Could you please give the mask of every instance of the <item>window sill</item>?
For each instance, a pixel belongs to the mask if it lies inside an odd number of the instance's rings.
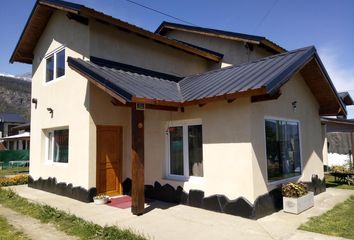
[[[183,176],[166,176],[162,179],[165,180],[173,181],[184,182],[194,182],[194,183],[198,182],[199,183],[204,182],[204,177],[190,176],[189,177]]]
[[[50,161],[46,161],[45,164],[45,165],[49,166],[53,166],[66,167],[68,166],[68,163],[54,162]]]
[[[176,181],[181,182],[185,182],[189,180],[189,177],[181,176],[169,176],[171,175],[163,177],[163,180]]]
[[[286,183],[299,180],[300,179],[302,175],[298,175],[300,176],[296,176],[288,178],[283,179],[270,182],[269,183],[269,179],[267,183],[268,186],[272,186]]]

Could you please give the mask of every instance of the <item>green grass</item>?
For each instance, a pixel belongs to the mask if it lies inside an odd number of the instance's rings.
[[[110,226],[102,227],[96,224],[84,220],[73,215],[49,206],[30,202],[26,199],[19,196],[13,191],[9,189],[0,188],[0,203],[4,206],[12,209],[22,214],[38,219],[44,223],[50,223],[56,226],[57,229],[64,232],[69,235],[77,236],[81,239],[110,240],[116,239],[133,240],[141,240],[146,239],[144,236],[136,234],[130,230],[124,230],[114,226]]]
[[[0,171],[0,177],[3,177],[8,175],[12,175],[25,174],[29,172],[29,167],[12,167],[14,168],[10,168],[2,169]]]
[[[334,176],[330,175],[331,174],[326,174],[325,177],[326,183],[326,187],[336,188],[341,189],[345,189],[354,190],[354,185],[350,185],[343,183],[339,182],[335,182],[334,179],[335,179]]]
[[[17,230],[11,225],[10,225],[4,217],[0,216],[0,239],[3,240],[28,240],[29,238],[21,232]]]
[[[354,239],[354,195],[349,198],[349,199],[342,203],[337,205],[331,210],[321,216],[313,217],[306,223],[300,226],[299,229],[328,235],[342,237],[352,239]]]

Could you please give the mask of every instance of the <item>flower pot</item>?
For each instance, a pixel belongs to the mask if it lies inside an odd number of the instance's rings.
[[[93,199],[95,204],[99,205],[106,204],[108,201],[108,197],[104,197],[106,198],[95,198]]]
[[[298,214],[314,206],[314,196],[313,192],[308,192],[308,194],[298,198],[293,198],[283,197],[283,208],[284,212],[292,213],[294,214]]]

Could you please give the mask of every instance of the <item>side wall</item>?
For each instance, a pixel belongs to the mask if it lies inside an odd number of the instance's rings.
[[[90,38],[90,55],[118,62],[123,63],[177,76],[185,76],[199,73],[211,70],[217,66],[217,64],[202,58],[153,41],[139,36],[133,33],[126,32],[110,25],[98,22],[92,19],[90,22],[90,29],[91,33]]]
[[[269,56],[273,54],[260,47],[256,45],[252,46],[254,47],[252,51],[246,48],[243,42],[237,41],[208,36],[205,36],[198,34],[175,30],[171,30],[165,35],[170,38],[179,40],[198,46],[220,53],[224,54],[223,63],[227,65],[227,64],[236,65]]]
[[[323,149],[325,140],[322,134],[322,128],[319,115],[319,105],[305,82],[300,74],[297,74],[281,88],[282,95],[276,100],[260,102],[252,104],[251,122],[252,128],[253,161],[254,185],[254,198],[277,187],[281,182],[268,183],[265,138],[265,117],[286,119],[293,120],[298,120],[300,123],[300,142],[302,165],[302,177],[292,180],[298,180],[310,182],[312,174],[317,174],[320,179],[324,178],[323,165]],[[295,100],[297,103],[296,111],[293,111],[292,104]]]
[[[38,100],[37,108],[35,108],[35,104],[31,104],[31,140],[30,163],[30,174],[35,180],[41,177],[45,179],[49,177],[56,177],[58,182],[62,182],[71,183],[75,186],[89,187],[88,181],[89,177],[88,175],[89,169],[88,162],[89,154],[88,147],[89,132],[84,129],[88,129],[89,119],[89,115],[87,107],[89,103],[87,98],[88,86],[87,80],[66,66],[66,71],[65,76],[57,80],[45,83],[45,60],[44,56],[61,46],[66,46],[66,57],[70,56],[77,58],[88,57],[89,53],[89,30],[86,26],[70,20],[66,16],[64,12],[56,11],[52,16],[36,47],[34,54],[32,88],[32,97]],[[47,162],[45,158],[45,140],[44,129],[63,127],[69,126],[69,159],[68,164],[57,164]],[[46,108],[51,108],[54,110],[53,119]]]

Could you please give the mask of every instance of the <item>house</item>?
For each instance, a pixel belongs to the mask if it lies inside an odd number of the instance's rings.
[[[11,130],[10,130],[12,134],[6,137],[0,138],[4,147],[5,148],[1,150],[28,150],[30,147],[30,123],[25,123],[12,127]]]
[[[325,137],[322,133],[321,116],[347,115],[345,106],[339,97],[314,47],[308,47],[291,51],[287,51],[266,38],[242,34],[214,31],[208,33],[208,29],[200,28],[185,32],[186,25],[173,28],[164,23],[155,34],[82,5],[56,0],[38,0],[35,5],[9,62],[20,62],[33,65],[31,122],[30,186],[87,202],[92,201],[93,195],[101,193],[111,195],[132,194],[132,214],[144,214],[144,197],[188,205],[251,218],[258,218],[282,208],[279,184],[291,181],[305,181],[317,193],[324,191],[323,153]]]
[[[328,152],[324,153],[323,161],[325,170],[332,166],[337,165],[348,165],[350,162],[354,164],[352,155],[354,148],[352,143],[354,142],[354,119],[348,119],[344,116],[338,116],[337,118],[329,117],[323,117],[321,120],[322,124],[325,125],[325,131],[326,137],[325,141],[328,147],[327,148]],[[339,92],[338,94],[346,107],[354,105],[354,101],[353,100],[348,92]]]
[[[8,135],[12,135],[11,130],[13,127],[26,123],[26,121],[21,115],[14,113],[0,113],[0,138],[10,136]]]

